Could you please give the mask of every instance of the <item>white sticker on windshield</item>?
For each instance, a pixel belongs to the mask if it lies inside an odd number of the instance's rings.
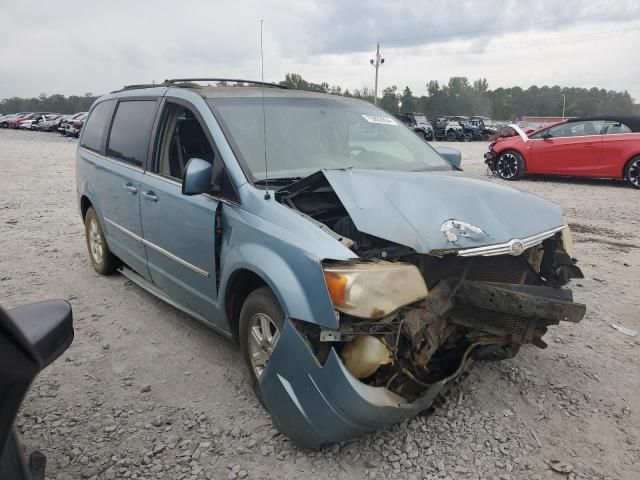
[[[397,124],[392,118],[383,116],[378,116],[368,115],[362,114],[362,116],[367,122],[377,124],[398,125]]]

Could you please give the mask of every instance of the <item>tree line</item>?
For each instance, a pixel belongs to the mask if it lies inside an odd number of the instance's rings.
[[[499,88],[491,90],[485,77],[471,82],[465,77],[451,77],[446,84],[433,80],[426,83],[426,95],[416,96],[407,85],[403,89],[393,85],[383,89],[378,102],[379,106],[390,112],[403,111],[420,112],[430,115],[486,115],[499,120],[517,120],[524,116],[561,116],[564,96],[566,116],[587,116],[599,114],[640,114],[640,109],[627,91],[619,92],[606,89],[551,86],[531,86],[525,90],[521,87]],[[8,98],[0,101],[0,114],[24,111],[36,111],[70,113],[88,110],[97,97],[90,93],[80,96],[65,96],[58,94],[50,95],[42,94],[34,98]],[[301,75],[289,72],[279,84],[287,87],[317,90],[337,95],[358,98],[373,102],[374,96],[372,89],[365,87],[351,91],[326,82],[316,83],[305,80]],[[218,82],[220,86],[227,82]]]
[[[430,115],[484,115],[501,120],[517,120],[524,116],[561,116],[564,96],[565,106],[565,116],[588,116],[600,114],[640,114],[640,109],[627,91],[619,92],[605,89],[551,86],[531,86],[525,90],[520,87],[490,89],[486,78],[478,79],[472,82],[466,77],[451,77],[447,83],[441,84],[434,79],[426,83],[427,95],[415,96],[409,87],[399,88],[395,85],[383,89],[377,105],[390,112],[404,111],[421,112]],[[299,74],[287,74],[281,85],[297,88],[307,88],[325,91],[333,94],[359,98],[373,102],[374,92],[366,87],[352,91],[324,82],[318,84],[306,81]]]
[[[86,93],[82,96],[73,95],[68,97],[60,94],[47,95],[43,93],[37,97],[31,98],[22,98],[16,97],[0,100],[0,114],[14,113],[19,112],[53,112],[66,114],[70,114],[84,111],[88,111],[90,107],[98,97],[90,93]]]

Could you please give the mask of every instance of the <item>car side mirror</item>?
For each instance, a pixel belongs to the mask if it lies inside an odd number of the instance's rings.
[[[0,308],[0,453],[9,435],[18,409],[32,381],[38,373],[63,353],[71,343],[74,337],[71,305],[65,301],[58,300],[37,303],[15,308],[6,312]]]
[[[444,146],[438,146],[434,148],[450,165],[457,169],[461,170],[461,152],[458,150],[450,147]]]
[[[544,132],[546,133],[543,133],[541,137],[546,140],[547,139],[553,138],[551,134],[548,132]]]
[[[212,192],[212,164],[200,158],[191,158],[187,164],[184,173],[182,185],[182,194],[189,196]]]

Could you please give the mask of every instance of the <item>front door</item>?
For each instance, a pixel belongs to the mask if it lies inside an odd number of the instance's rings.
[[[184,196],[181,191],[182,177],[189,158],[200,158],[210,162],[221,160],[214,157],[214,150],[193,110],[177,103],[167,100],[160,119],[152,166],[143,175],[140,195],[142,226],[149,269],[153,283],[167,296],[208,320],[214,321],[217,303],[215,248],[216,211],[220,201],[208,195]]]
[[[603,121],[586,121],[584,122],[569,122],[551,127],[544,132],[540,132],[530,139],[527,146],[530,150],[530,158],[527,164],[527,171],[531,173],[544,173],[566,175],[592,176],[598,164],[602,149],[602,135]],[[551,137],[543,138],[545,132]]]

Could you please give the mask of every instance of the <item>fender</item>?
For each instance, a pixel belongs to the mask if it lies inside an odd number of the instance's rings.
[[[249,270],[260,277],[274,293],[287,317],[298,319],[333,329],[338,328],[338,322],[327,292],[320,259],[307,256],[304,252],[288,245],[286,250],[287,260],[267,246],[256,242],[251,242],[235,246],[223,252],[221,260],[222,267],[220,293],[221,307],[220,311],[226,311],[225,301],[227,285],[233,273],[242,269]]]

